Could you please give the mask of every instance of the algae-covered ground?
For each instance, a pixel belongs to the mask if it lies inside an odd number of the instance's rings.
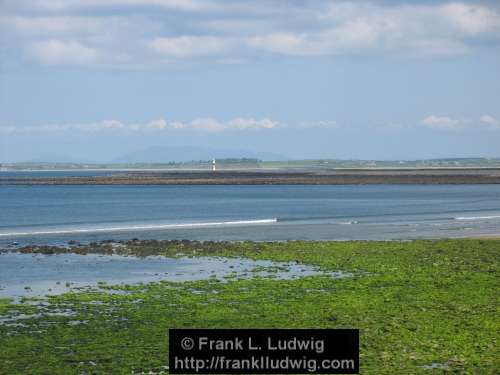
[[[313,265],[327,271],[347,271],[354,277],[337,279],[323,275],[284,280],[260,277],[248,279],[239,277],[178,283],[168,282],[122,286],[101,285],[93,291],[78,291],[40,299],[0,300],[0,374],[119,374],[168,372],[167,329],[175,328],[360,328],[361,374],[498,374],[500,368],[498,335],[500,331],[499,296],[500,240],[474,240],[404,241],[402,242],[322,242],[242,243],[131,241],[121,245],[97,244],[90,246],[74,246],[70,249],[28,248],[23,252],[117,252],[140,255],[163,254],[168,256],[191,255],[239,256]]]

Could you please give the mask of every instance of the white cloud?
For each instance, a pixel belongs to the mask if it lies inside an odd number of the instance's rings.
[[[82,37],[93,40],[107,40],[116,43],[120,40],[132,38],[131,43],[145,35],[149,36],[161,30],[161,23],[141,15],[104,15],[100,16],[84,15],[57,15],[47,16],[6,16],[0,17],[0,27],[14,31],[16,35],[26,39],[48,37],[80,40]]]
[[[500,120],[497,119],[490,115],[484,114],[486,115],[484,115],[480,117],[480,121],[487,126],[493,128],[500,128]]]
[[[71,41],[67,42],[54,39],[42,41],[32,43],[29,49],[30,54],[37,60],[45,64],[53,65],[58,64],[85,64],[90,63],[96,60],[98,56],[98,53],[96,49],[85,46],[75,41]]]
[[[437,116],[431,115],[433,116],[429,116],[422,120],[422,123],[432,128],[439,129],[460,129],[466,127],[466,124],[464,120],[459,120],[444,116]]]
[[[248,39],[249,46],[256,48],[267,50],[273,52],[294,55],[314,55],[319,53],[313,44],[312,41],[306,34],[282,33],[274,33],[266,35],[252,37]]]
[[[228,18],[230,19],[220,18],[212,19],[194,22],[194,24],[201,29],[225,33],[232,35],[246,35],[251,34],[258,30],[261,32],[272,32],[276,26],[271,22],[266,19],[261,19],[255,18],[247,19],[240,17],[238,18]]]
[[[349,54],[361,52],[374,51],[379,48],[384,48],[380,39],[380,31],[368,23],[357,20],[339,27],[311,33],[274,33],[266,35],[253,36],[248,39],[248,45],[255,48],[277,53],[289,55],[310,56],[332,55]]]
[[[85,132],[120,131],[145,132],[149,132],[169,130],[187,130],[213,132],[232,130],[272,129],[278,126],[278,123],[266,118],[258,120],[251,118],[235,118],[226,122],[208,118],[206,119],[196,119],[190,122],[184,122],[176,121],[168,122],[163,119],[154,120],[147,123],[134,123],[128,124],[115,120],[107,120],[95,123],[77,124],[52,124],[36,126],[18,127],[8,126],[0,127],[0,134],[46,133],[76,131]]]
[[[3,17],[0,23],[10,25],[20,32],[27,33],[32,33],[59,34],[84,32],[86,33],[104,31],[102,23],[100,19],[96,17],[64,16],[59,16],[55,17]]]
[[[17,7],[23,7],[31,9],[37,9],[45,11],[60,12],[65,11],[90,9],[95,8],[119,8],[130,7],[147,6],[160,7],[168,9],[175,9],[187,11],[195,11],[207,9],[211,9],[214,5],[212,1],[208,0],[15,0]]]
[[[278,123],[269,119],[258,120],[251,118],[236,118],[226,122],[221,122],[214,119],[208,118],[206,119],[198,119],[191,122],[190,126],[194,129],[207,131],[212,132],[222,131],[227,130],[237,130],[260,129],[271,129],[277,127]]]
[[[206,55],[215,54],[219,53],[225,50],[228,44],[226,40],[222,38],[210,36],[183,36],[179,37],[170,37],[156,38],[148,43],[149,47],[156,52],[166,57],[181,58]]]
[[[416,57],[444,57],[461,55],[469,51],[465,38],[469,36],[500,36],[500,17],[499,13],[484,6],[469,6],[458,3],[453,3],[442,6],[418,5],[401,5],[397,6],[377,5],[364,2],[343,2],[330,4],[323,12],[319,8],[316,17],[322,27],[303,31],[276,32],[251,36],[247,41],[251,47],[277,53],[292,55],[340,55],[361,54],[390,55]]]
[[[114,120],[106,120],[94,123],[78,124],[52,124],[36,126],[18,127],[0,127],[0,133],[8,134],[19,133],[45,133],[71,131],[96,132],[115,130],[142,131],[154,131],[163,130],[169,128],[177,128],[175,124],[170,124],[162,119],[154,120],[148,123],[140,124],[127,124]]]
[[[441,7],[441,10],[446,17],[459,29],[465,33],[472,35],[484,33],[499,32],[500,30],[500,13],[483,6],[477,6],[460,3],[452,3],[450,4],[446,4]]]
[[[106,120],[94,123],[72,124],[50,124],[35,126],[18,127],[10,126],[0,127],[0,134],[52,133],[57,132],[94,132],[117,131],[140,132],[175,131],[223,132],[226,131],[247,131],[279,129],[335,129],[340,127],[335,121],[309,121],[292,124],[282,124],[277,121],[267,118],[257,119],[253,118],[238,117],[225,121],[212,118],[200,118],[185,122],[179,121],[167,121],[164,119],[159,119],[144,123],[126,123],[116,120]]]
[[[27,49],[43,63],[57,63],[61,60],[70,63],[95,60],[98,49],[100,66],[156,66],[172,60],[213,56],[214,62],[245,61],[270,53],[294,56],[384,56],[418,58],[453,57],[471,53],[476,47],[495,48],[500,42],[500,8],[485,3],[478,5],[462,2],[409,2],[347,1],[285,2],[273,1],[261,3],[246,1],[233,2],[217,0],[7,0],[0,22],[1,32],[14,31],[5,40],[12,49],[32,45]],[[72,59],[53,56],[69,56],[60,50],[81,47]],[[50,41],[40,42],[40,38],[54,38]],[[49,52],[41,51],[44,42]]]
[[[455,119],[445,116],[429,116],[423,119],[422,123],[427,126],[436,129],[450,130],[454,130],[470,128],[481,128],[496,129],[500,129],[500,121],[490,115],[485,115],[480,116],[479,120],[474,121],[465,119]]]

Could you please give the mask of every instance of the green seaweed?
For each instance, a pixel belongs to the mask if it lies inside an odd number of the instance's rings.
[[[242,257],[313,265],[325,270],[351,272],[354,277],[340,279],[319,275],[286,280],[267,277],[216,279],[177,283],[165,281],[139,285],[101,285],[93,290],[73,291],[60,295],[47,297],[47,303],[39,303],[40,299],[24,298],[17,302],[0,298],[0,374],[69,374],[73,373],[120,374],[160,372],[168,365],[168,328],[359,328],[361,335],[361,374],[496,374],[500,367],[497,337],[500,330],[499,305],[499,272],[500,240],[421,240],[408,242],[378,242],[362,241],[344,242],[226,243],[130,241],[120,250],[130,255],[168,255]],[[99,253],[100,244],[94,244],[86,249]],[[433,364],[441,364],[432,369],[424,367]],[[124,293],[109,293],[110,289]]]

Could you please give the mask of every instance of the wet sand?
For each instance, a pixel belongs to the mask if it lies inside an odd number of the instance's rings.
[[[500,184],[500,169],[495,167],[490,169],[375,169],[349,169],[322,171],[312,171],[296,170],[292,171],[280,170],[271,171],[267,170],[252,170],[238,171],[234,170],[204,171],[123,171],[104,176],[52,177],[0,177],[0,185],[295,185],[334,185],[379,184]]]

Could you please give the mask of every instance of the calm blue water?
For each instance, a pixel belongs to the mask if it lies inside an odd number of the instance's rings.
[[[4,186],[0,187],[0,248],[13,242],[42,244],[51,243],[61,244],[70,240],[87,241],[138,238],[236,240],[265,240],[316,239],[320,240],[438,238],[500,233],[500,185],[377,185],[355,186],[93,186]],[[254,220],[267,220],[261,224]]]
[[[95,287],[98,282],[105,282],[109,284],[132,284],[154,282],[165,280],[178,282],[208,279],[214,277],[222,282],[226,276],[241,278],[262,277],[272,276],[279,279],[290,279],[314,275],[324,275],[336,278],[351,277],[351,274],[339,272],[323,272],[312,267],[302,264],[252,260],[239,258],[200,257],[194,258],[183,257],[174,259],[160,256],[140,257],[127,257],[115,255],[103,255],[89,254],[85,255],[69,254],[46,255],[40,254],[9,253],[0,253],[0,297],[41,296],[49,294],[61,294],[75,288]],[[278,272],[268,272],[267,267],[280,267]]]

